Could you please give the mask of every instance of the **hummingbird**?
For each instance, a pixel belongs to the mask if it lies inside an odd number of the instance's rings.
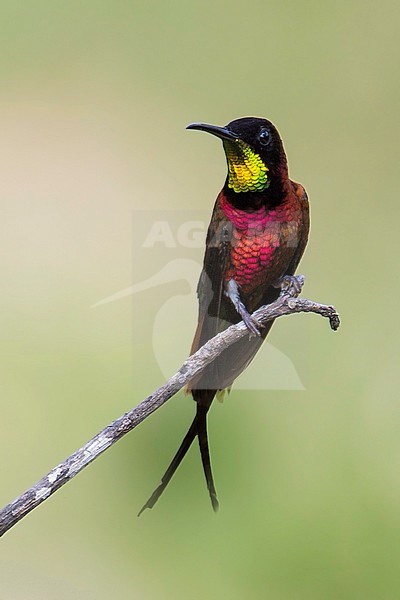
[[[202,123],[191,123],[186,129],[208,132],[222,141],[227,163],[227,178],[216,200],[207,234],[204,261],[197,288],[199,305],[198,322],[191,349],[191,355],[216,334],[243,320],[250,334],[224,350],[187,388],[196,403],[196,413],[192,423],[159,485],[139,513],[155,505],[197,436],[208,491],[213,509],[217,511],[219,505],[211,467],[207,430],[207,415],[214,398],[230,390],[234,381],[251,362],[272,327],[273,321],[262,326],[252,315],[255,310],[276,300],[281,290],[291,286],[300,291],[295,272],[307,244],[309,229],[309,207],[307,194],[303,186],[289,179],[287,160],[281,137],[276,127],[268,119],[252,117],[235,119],[223,127]]]

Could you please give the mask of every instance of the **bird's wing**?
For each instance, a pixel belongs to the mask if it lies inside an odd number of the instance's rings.
[[[217,200],[207,234],[206,245],[203,268],[198,282],[197,291],[199,306],[198,324],[192,345],[191,354],[195,352],[210,339],[233,323],[238,322],[240,319],[230,302],[224,294],[225,274],[230,262],[231,248],[232,224],[220,208],[218,198]]]
[[[295,272],[303,254],[308,240],[310,225],[309,206],[308,197],[305,189],[301,184],[291,181],[292,185],[296,194],[300,201],[301,213],[301,221],[298,227],[298,241],[296,250],[287,270],[286,275],[293,275]]]

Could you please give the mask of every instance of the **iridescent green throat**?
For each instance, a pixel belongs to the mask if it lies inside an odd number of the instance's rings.
[[[231,141],[223,139],[223,143],[227,159],[228,167],[228,186],[236,192],[263,191],[269,187],[268,169],[262,160],[259,154],[253,151],[249,145],[240,140]]]

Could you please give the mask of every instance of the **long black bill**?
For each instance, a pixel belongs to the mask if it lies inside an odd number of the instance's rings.
[[[227,139],[233,141],[237,140],[239,136],[229,130],[225,127],[221,127],[213,125],[201,123],[192,123],[187,126],[186,129],[191,129],[204,131],[216,136],[222,139]]]

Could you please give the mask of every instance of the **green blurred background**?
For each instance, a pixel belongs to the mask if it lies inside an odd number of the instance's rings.
[[[33,600],[118,597],[151,600],[216,598],[289,600],[338,599],[394,599],[399,597],[400,521],[400,419],[398,397],[398,175],[399,105],[398,34],[400,23],[398,2],[327,1],[171,2],[1,0],[1,137],[1,382],[1,504],[7,503],[107,424],[164,381],[152,350],[151,330],[155,313],[176,289],[170,285],[94,309],[90,305],[132,283],[135,263],[132,222],[137,209],[210,210],[226,173],[221,145],[207,136],[185,131],[185,125],[195,119],[220,124],[250,114],[268,117],[280,127],[293,176],[307,187],[312,207],[312,234],[300,271],[308,276],[304,295],[338,306],[343,326],[335,335],[321,318],[303,315],[282,320],[272,329],[271,342],[290,357],[305,385],[305,391],[233,391],[228,400],[211,411],[210,429],[213,463],[222,508],[216,517],[210,509],[196,447],[192,450],[157,507],[137,520],[136,513],[155,486],[193,416],[193,403],[180,394],[9,532],[0,543],[0,600]],[[166,339],[178,365],[190,346],[194,325],[185,330],[186,347]],[[170,314],[171,325],[179,328],[179,314]]]

